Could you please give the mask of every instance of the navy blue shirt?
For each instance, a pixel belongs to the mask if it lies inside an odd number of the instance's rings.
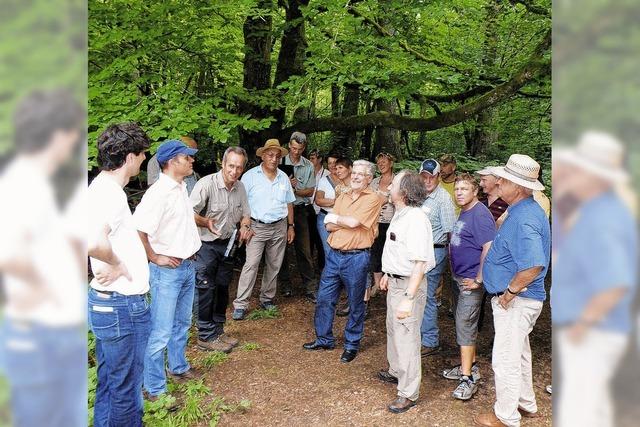
[[[575,224],[563,237],[555,255],[553,274],[552,303],[552,317],[554,325],[571,324],[580,318],[585,307],[597,294],[616,288],[629,288],[624,296],[596,327],[603,329],[625,333],[631,330],[631,306],[637,279],[636,264],[638,253],[638,238],[635,221],[629,210],[614,192],[607,192],[580,206]]]
[[[546,293],[544,287],[544,281],[550,261],[550,224],[543,210],[531,196],[507,208],[508,215],[496,234],[483,266],[483,280],[486,291],[490,293],[504,292],[516,273],[534,267],[543,267],[541,271],[531,283],[527,286],[527,290],[519,294],[520,296],[542,301],[546,300]]]

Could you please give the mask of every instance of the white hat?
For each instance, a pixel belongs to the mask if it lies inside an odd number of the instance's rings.
[[[492,167],[490,166],[489,166],[475,172],[477,174],[482,176],[491,175],[493,174]]]
[[[629,180],[629,175],[623,168],[625,152],[624,148],[620,142],[610,135],[606,133],[595,131],[588,131],[583,134],[577,144],[570,148],[562,148],[554,149],[552,153],[554,161],[560,161],[564,163],[576,166],[610,182],[617,183],[623,183]]]
[[[538,181],[538,177],[540,169],[540,165],[533,159],[527,155],[517,154],[512,154],[509,158],[507,164],[503,167],[494,167],[490,168],[490,173],[497,176],[508,180],[520,186],[534,190],[543,190],[544,186]]]

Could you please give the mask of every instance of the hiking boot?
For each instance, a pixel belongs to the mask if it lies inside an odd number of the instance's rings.
[[[268,301],[260,304],[260,307],[265,310],[270,310],[275,309],[278,307],[272,301]]]
[[[454,380],[461,380],[462,374],[461,365],[457,365],[453,367],[442,371],[442,376],[447,379]],[[471,374],[475,382],[482,378],[477,365],[475,363],[472,365]]]
[[[462,376],[458,385],[452,394],[453,397],[460,400],[468,400],[477,392],[478,388],[477,384],[469,377],[465,375],[466,376]]]
[[[151,395],[144,391],[143,395],[145,400],[149,402],[156,402],[159,400],[163,400],[163,404],[162,408],[167,410],[169,412],[173,412],[179,409],[179,405],[175,397],[167,393],[163,393],[159,395]]]
[[[234,348],[239,344],[239,340],[236,338],[230,336],[225,333],[223,333],[217,338],[222,342],[227,344]]]
[[[424,344],[421,348],[421,357],[425,357],[429,356],[434,355],[440,352],[441,348],[438,346],[434,347],[424,346]]]
[[[247,311],[248,310],[242,309],[234,309],[232,316],[232,319],[237,321],[242,320],[246,317]]]
[[[173,373],[167,370],[167,376],[177,383],[180,383],[196,379],[200,379],[200,375],[194,368],[190,368],[190,369],[183,373],[179,374]]]
[[[214,340],[210,341],[205,341],[198,339],[197,347],[201,350],[206,351],[219,351],[225,353],[230,353],[233,347],[233,346],[223,341],[219,337]]]

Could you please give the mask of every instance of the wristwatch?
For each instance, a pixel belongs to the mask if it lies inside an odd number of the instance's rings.
[[[509,288],[511,287],[507,287],[506,289],[509,294],[513,295],[517,295],[520,293],[518,292],[514,292]]]
[[[291,223],[290,224],[289,222],[288,227],[292,227],[295,228],[295,224]]]
[[[483,284],[483,282],[481,281],[476,280],[478,279],[474,279],[473,282],[478,285],[482,286]]]
[[[406,293],[405,291],[404,296],[410,300],[413,300],[415,297],[415,295],[410,295],[407,291]]]

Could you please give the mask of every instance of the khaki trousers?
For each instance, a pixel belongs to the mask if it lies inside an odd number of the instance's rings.
[[[533,299],[521,297],[515,297],[506,311],[497,302],[499,297],[493,297],[491,301],[493,312],[495,335],[492,356],[492,365],[494,372],[496,395],[496,402],[494,406],[495,415],[506,425],[512,427],[519,427],[521,416],[518,411],[518,407],[530,412],[537,412],[537,407],[532,378],[532,359],[529,336],[542,309],[543,303]]]
[[[246,247],[246,260],[239,279],[237,297],[233,303],[235,309],[248,309],[249,301],[256,279],[263,252],[265,260],[260,291],[260,303],[270,302],[275,298],[277,287],[277,276],[281,266],[286,248],[287,228],[287,223],[286,219],[274,224],[264,224],[253,221],[251,225],[255,233]]]
[[[389,277],[387,296],[387,315],[386,319],[387,335],[387,356],[389,364],[389,373],[398,378],[398,396],[414,401],[418,400],[421,380],[421,337],[420,330],[426,302],[426,288],[428,284],[424,275],[415,297],[413,310],[411,316],[401,320],[396,317],[396,312],[399,304],[405,298],[404,294],[409,284],[409,278],[398,279]]]

